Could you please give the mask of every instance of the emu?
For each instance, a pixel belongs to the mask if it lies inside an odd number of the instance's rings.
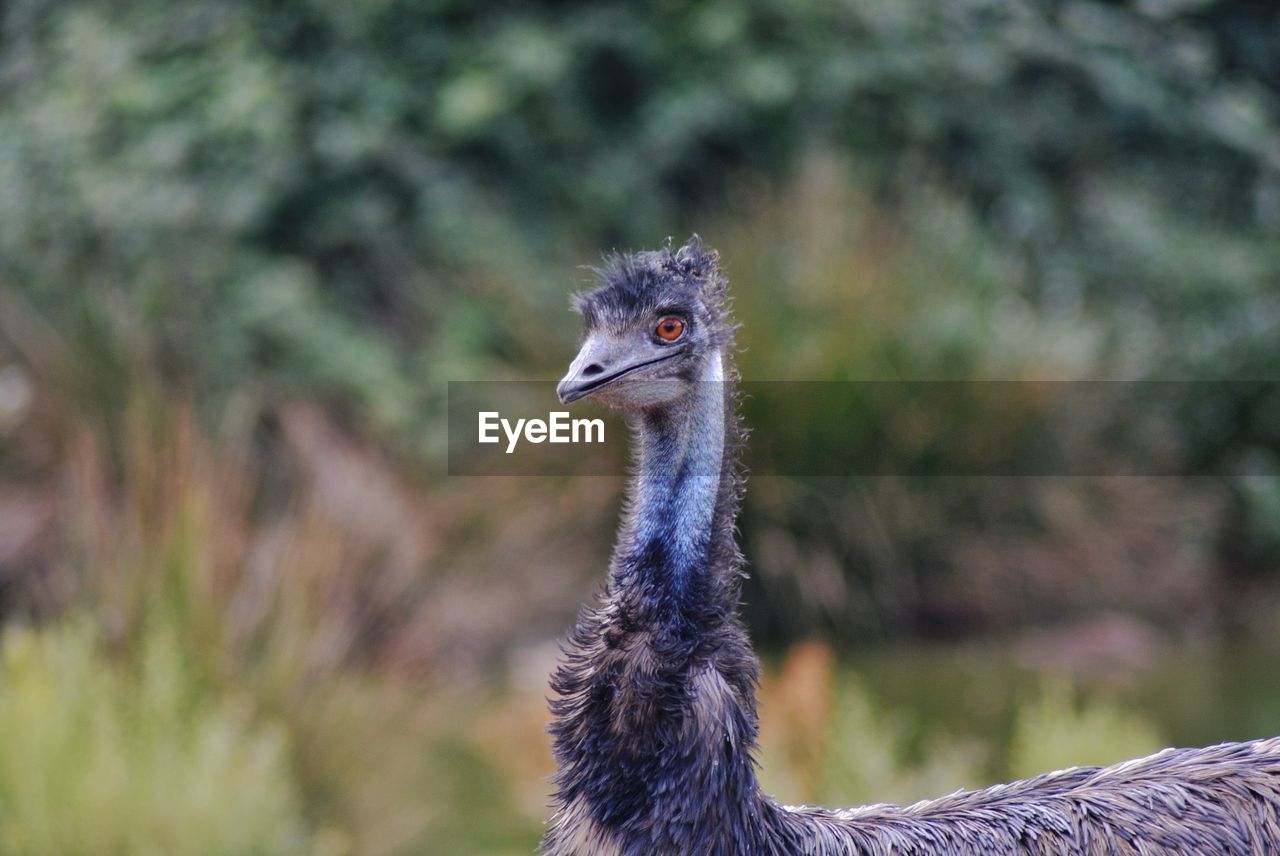
[[[552,733],[557,764],[555,810],[541,847],[550,856],[621,854],[904,854],[1280,854],[1280,738],[1174,750],[1104,768],[1076,768],[906,806],[874,805],[840,811],[779,805],[762,792],[755,773],[757,661],[736,609],[743,566],[734,526],[743,488],[738,454],[745,438],[736,413],[733,333],[718,255],[695,238],[680,248],[612,256],[599,272],[599,287],[574,299],[587,329],[580,351],[556,390],[563,404],[589,396],[624,413],[633,431],[635,467],[608,576],[597,603],[583,609],[552,679]]]

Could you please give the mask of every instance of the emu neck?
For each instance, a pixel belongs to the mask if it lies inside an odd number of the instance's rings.
[[[615,582],[627,596],[628,604],[646,624],[677,630],[689,627],[709,606],[715,590],[716,558],[725,551],[717,549],[719,511],[731,515],[732,490],[728,489],[725,455],[726,403],[722,358],[718,353],[710,356],[699,382],[674,406],[644,413],[634,419],[638,466],[632,489],[630,507],[614,563]]]
[[[766,853],[766,826],[775,811],[760,793],[751,756],[758,732],[754,690],[759,668],[736,614],[740,558],[733,534],[740,486],[736,463],[738,425],[729,382],[732,374],[720,355],[712,355],[687,395],[672,406],[633,418],[637,466],[603,604],[583,615],[570,638],[566,656],[552,680],[558,810],[543,849],[556,856],[585,853]]]

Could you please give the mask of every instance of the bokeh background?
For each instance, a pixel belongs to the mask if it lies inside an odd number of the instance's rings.
[[[1019,478],[929,476],[753,479],[741,528],[752,571],[745,610],[765,662],[763,760],[767,787],[787,802],[905,801],[1071,764],[1113,761],[1160,747],[1280,733],[1280,399],[1273,384],[1280,371],[1280,7],[1265,0],[1021,0],[461,3],[454,0],[8,1],[0,11],[0,853],[507,854],[533,851],[548,802],[545,683],[557,640],[603,574],[622,486],[619,478],[447,478],[444,403],[447,380],[558,378],[579,333],[565,302],[603,250],[649,247],[696,231],[721,251],[736,294],[744,376],[755,379],[1108,379],[1177,381],[1171,406],[1154,409],[1142,435],[1184,478],[1123,474],[1131,449],[1103,429],[1081,434],[1114,475]],[[960,436],[921,432],[921,454],[986,442],[983,432],[1044,401],[1001,401]],[[785,436],[786,413],[761,412],[755,427]]]

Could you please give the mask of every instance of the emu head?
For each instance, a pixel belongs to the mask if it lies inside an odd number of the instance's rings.
[[[573,306],[585,319],[585,333],[579,352],[556,389],[561,402],[567,403],[589,396],[619,410],[632,412],[674,406],[702,381],[721,380],[721,355],[730,348],[733,329],[728,322],[725,301],[727,282],[718,269],[718,253],[703,246],[696,234],[683,246],[673,251],[669,244],[661,250],[614,255],[596,272],[601,285],[575,297]]]

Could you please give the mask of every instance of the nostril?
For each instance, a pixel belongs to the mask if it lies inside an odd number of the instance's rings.
[[[605,369],[598,363],[591,363],[582,370],[582,376],[589,377],[602,373]]]

